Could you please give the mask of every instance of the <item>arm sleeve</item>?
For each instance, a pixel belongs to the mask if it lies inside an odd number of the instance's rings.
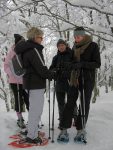
[[[4,66],[4,70],[6,74],[10,76],[11,74],[12,76],[12,73],[10,67],[10,62],[12,58],[12,49],[10,50],[9,51],[5,59]]]
[[[101,61],[99,49],[98,45],[95,43],[95,45],[92,55],[92,59],[91,60],[93,61],[89,62],[82,62],[82,68],[91,69],[99,68],[101,65]]]
[[[46,79],[50,79],[54,77],[53,71],[52,73],[50,70],[46,67],[48,66],[44,66],[41,61],[39,57],[34,50],[32,53],[33,54],[33,58],[31,57],[29,57],[29,60],[31,64],[35,70],[37,74],[41,76],[42,78]]]
[[[55,55],[55,58],[54,56],[51,64],[49,68],[50,70],[54,70],[56,68],[57,62],[57,57]]]

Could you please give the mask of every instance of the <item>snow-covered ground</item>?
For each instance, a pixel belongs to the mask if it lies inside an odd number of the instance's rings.
[[[73,139],[76,133],[76,129],[73,127],[70,129],[69,130],[70,142],[67,144],[60,144],[56,141],[59,131],[57,127],[58,127],[58,119],[57,121],[58,115],[57,109],[57,105],[56,103],[55,114],[55,143],[51,143],[51,140],[48,145],[44,147],[39,147],[25,148],[28,150],[37,150],[35,149],[44,150],[70,150],[68,149],[75,150],[73,149],[80,150],[113,150],[113,91],[106,94],[103,89],[101,89],[100,98],[99,96],[95,104],[91,104],[91,106],[89,118],[87,125],[87,136],[88,144],[86,145],[81,144],[77,144],[73,142]],[[16,125],[16,116],[13,110],[7,113],[5,107],[4,101],[0,100],[0,150],[13,150],[14,148],[8,146],[7,144],[13,140],[9,139],[9,136],[17,132],[17,130],[19,130]],[[43,113],[42,120],[44,124],[43,131],[47,132],[46,133],[47,138],[48,136],[48,101],[49,100],[45,99],[45,104]],[[27,121],[27,113],[28,112],[24,113],[25,120]],[[51,96],[51,105],[52,103],[52,94]],[[51,110],[52,112],[52,108],[51,106]]]

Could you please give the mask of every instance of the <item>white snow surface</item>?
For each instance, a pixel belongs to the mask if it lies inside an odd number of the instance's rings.
[[[58,118],[57,103],[55,103],[55,142],[53,143],[52,144],[50,139],[48,146],[40,147],[24,148],[27,150],[37,150],[35,149],[42,150],[90,150],[113,150],[113,91],[109,91],[109,93],[105,93],[103,88],[101,88],[100,93],[100,97],[98,97],[96,102],[97,103],[93,104],[91,102],[90,113],[86,129],[87,131],[87,138],[88,142],[87,145],[74,143],[73,139],[76,134],[76,130],[73,126],[72,128],[68,130],[70,139],[70,142],[67,144],[61,144],[57,143],[57,137],[59,133],[58,126]],[[3,100],[0,100],[0,146],[0,150],[11,150],[16,149],[9,146],[8,147],[8,143],[12,141],[9,137],[11,135],[15,134],[19,129],[16,125],[16,120],[17,120],[15,112],[12,109],[10,112],[6,112],[5,105]],[[42,117],[42,121],[44,124],[44,126],[42,130],[46,132],[46,136],[48,137],[48,99],[45,98],[45,103]],[[26,121],[27,121],[28,114],[27,112],[23,114]],[[51,91],[51,114],[52,112],[52,93]],[[18,150],[17,147],[16,150]]]

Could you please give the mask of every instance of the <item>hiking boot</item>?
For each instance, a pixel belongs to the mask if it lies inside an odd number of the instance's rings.
[[[24,136],[27,136],[28,132],[28,130],[26,128],[24,131],[24,129],[20,131],[20,134]],[[45,136],[45,132],[38,131],[37,135],[39,136],[37,137],[41,137],[41,138]]]
[[[38,137],[34,139],[32,139],[28,137],[26,137],[25,140],[26,143],[30,143],[39,144],[41,145],[42,143],[42,139],[39,137]]]
[[[26,128],[25,130],[21,130],[20,133],[21,134],[27,136],[28,130]]]
[[[62,142],[67,143],[69,140],[69,134],[68,134],[66,129],[65,129],[61,130],[61,131],[57,139],[58,142]]]
[[[87,134],[85,130],[86,129],[81,129],[83,130],[79,130],[78,129],[77,134],[74,139],[75,143],[77,141],[82,141],[80,142],[86,141],[86,134]]]
[[[26,126],[24,122],[24,119],[22,118],[17,120],[17,124],[20,128],[24,129],[22,128],[26,128]]]

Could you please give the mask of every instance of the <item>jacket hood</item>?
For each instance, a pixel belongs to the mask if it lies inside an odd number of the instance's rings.
[[[41,45],[29,40],[25,41],[22,41],[17,44],[14,49],[14,52],[15,50],[16,54],[20,54],[26,52],[30,50],[33,50],[35,48],[39,50],[43,50],[44,47]]]

